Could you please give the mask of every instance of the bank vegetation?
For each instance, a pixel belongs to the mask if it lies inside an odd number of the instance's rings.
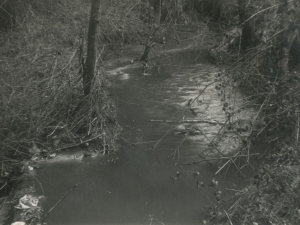
[[[300,224],[299,185],[299,128],[300,116],[299,112],[300,44],[299,34],[300,6],[299,1],[276,0],[252,1],[241,0],[233,1],[209,1],[203,0],[198,2],[198,10],[202,9],[200,13],[210,26],[218,30],[218,43],[211,51],[211,55],[215,62],[223,71],[222,75],[230,78],[227,87],[240,90],[246,95],[244,107],[256,109],[257,113],[249,128],[251,132],[245,140],[246,149],[255,149],[258,144],[264,147],[261,153],[262,164],[248,186],[237,192],[233,198],[222,206],[218,206],[209,213],[205,224],[265,224]]]
[[[299,86],[300,42],[299,34],[300,6],[297,0],[175,0],[148,0],[135,1],[101,0],[99,8],[100,31],[94,40],[95,59],[88,61],[88,31],[92,1],[84,0],[40,0],[0,0],[0,160],[1,164],[0,190],[2,194],[11,190],[12,185],[25,177],[32,176],[36,160],[48,159],[61,150],[78,148],[85,148],[88,156],[91,152],[106,154],[114,151],[116,139],[120,129],[116,121],[116,106],[106,91],[109,85],[102,62],[114,57],[124,44],[133,43],[145,43],[145,52],[151,48],[150,41],[153,30],[166,30],[170,24],[186,24],[201,20],[215,33],[216,45],[210,51],[210,58],[221,70],[220,78],[229,78],[223,85],[244,92],[247,100],[243,107],[256,108],[257,116],[250,122],[249,135],[242,141],[247,154],[258,142],[266,148],[261,153],[263,162],[255,177],[251,179],[250,184],[225,203],[212,208],[204,223],[209,224],[300,224],[299,173],[299,140],[300,126],[299,103]],[[232,105],[226,105],[224,111],[229,119],[233,114],[229,110]],[[94,72],[92,78],[87,76],[89,69]],[[32,220],[32,224],[40,219],[39,214]]]

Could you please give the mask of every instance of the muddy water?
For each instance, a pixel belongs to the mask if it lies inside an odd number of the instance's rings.
[[[117,69],[109,69],[109,77],[112,84],[111,91],[116,101],[118,109],[118,120],[123,129],[120,140],[118,153],[114,155],[107,155],[96,158],[88,158],[81,161],[72,161],[52,163],[42,166],[38,176],[48,200],[44,204],[46,212],[71,188],[78,183],[78,187],[47,217],[47,223],[55,225],[62,224],[199,224],[203,219],[203,207],[218,204],[213,194],[217,190],[223,190],[222,198],[233,191],[227,189],[240,189],[245,183],[245,178],[236,172],[235,168],[226,168],[217,175],[213,174],[218,170],[219,164],[200,163],[193,165],[181,165],[201,159],[198,154],[214,153],[214,149],[208,147],[208,143],[219,130],[220,125],[198,124],[198,129],[193,132],[195,124],[185,123],[186,119],[207,120],[224,122],[226,118],[222,109],[223,103],[214,86],[210,87],[206,91],[195,104],[194,110],[197,115],[192,114],[186,105],[190,99],[195,97],[206,85],[212,81],[219,70],[199,56],[199,50],[188,49],[183,51],[175,51],[161,56],[148,72],[152,75],[143,75],[143,69],[140,64],[126,65]],[[213,177],[219,181],[219,187],[212,187],[208,185]],[[150,122],[150,120],[164,120],[168,119],[177,123],[166,123]],[[238,142],[228,140],[225,145],[227,150]],[[243,172],[245,176],[251,174],[251,170],[246,167]],[[197,188],[197,181],[204,182],[204,187]],[[198,133],[199,129],[206,133],[205,137]]]

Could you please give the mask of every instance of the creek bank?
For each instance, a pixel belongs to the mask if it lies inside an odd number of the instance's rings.
[[[177,163],[192,162],[198,159],[197,153],[210,153],[211,158],[217,154],[214,145],[207,149],[207,138],[211,138],[220,130],[220,124],[227,120],[222,109],[224,103],[218,94],[214,85],[207,85],[215,79],[219,73],[218,69],[207,64],[206,59],[199,55],[199,50],[189,43],[184,47],[175,49],[163,50],[159,47],[153,49],[154,55],[151,60],[158,55],[162,55],[159,60],[154,59],[149,70],[151,76],[143,76],[143,69],[138,63],[130,64],[131,59],[136,55],[113,62],[107,62],[108,73],[116,85],[130,87],[126,82],[132,81],[132,90],[122,90],[115,89],[120,113],[118,117],[125,130],[122,135],[123,140],[128,141],[129,145],[121,144],[123,149],[128,147],[135,155],[130,154],[129,150],[125,150],[127,154],[119,153],[118,157],[112,155],[94,159],[87,159],[78,167],[78,160],[74,161],[77,153],[65,156],[56,156],[51,162],[56,162],[52,165],[47,163],[40,171],[38,176],[44,173],[43,177],[39,177],[43,185],[45,182],[49,198],[55,198],[57,194],[61,194],[62,189],[79,180],[82,186],[86,182],[91,184],[95,183],[94,188],[106,179],[109,179],[106,193],[114,193],[113,200],[117,201],[119,194],[122,200],[131,201],[121,194],[122,189],[113,187],[114,183],[127,186],[127,180],[117,175],[107,176],[101,175],[99,179],[90,177],[83,179],[81,175],[85,176],[85,171],[92,171],[87,167],[97,162],[101,165],[97,172],[108,169],[113,173],[119,172],[110,166],[115,164],[117,168],[121,167],[125,171],[124,175],[129,176],[139,167],[142,175],[135,174],[130,181],[137,185],[132,179],[140,180],[143,175],[158,186],[162,186],[164,192],[171,188],[164,178],[175,177],[173,169],[168,168],[165,172],[160,171],[166,162],[154,160],[152,155],[138,152],[133,148],[144,149],[150,149],[154,152],[167,151],[154,157],[171,158],[167,163],[174,164],[173,159],[178,157]],[[206,186],[213,174],[203,176],[198,166],[191,171],[181,168],[177,168],[181,175],[190,185],[185,185],[179,181],[181,188],[175,192],[177,196],[189,189],[196,191],[192,187],[196,182],[194,175],[199,173]],[[173,126],[169,135],[167,131],[171,128],[164,124],[156,125],[148,121],[152,119],[156,120],[163,119],[175,119],[179,125]],[[219,121],[214,127],[184,123],[196,118],[211,121]],[[65,174],[61,178],[56,178],[64,184],[59,189],[55,188],[51,170],[58,172],[60,168]],[[85,186],[81,188],[86,191],[91,191],[105,199],[105,203],[113,210],[115,205],[108,202],[108,197],[103,191],[99,193],[92,189],[87,190]],[[142,183],[145,190],[137,189],[140,194],[146,196],[153,191],[154,185],[148,188],[144,187],[151,184],[143,179]],[[155,166],[144,165],[136,163],[126,168],[127,160],[132,163],[131,156],[134,160],[146,161],[150,164],[160,164]],[[228,154],[233,142],[239,145],[239,137],[221,146],[227,146],[222,154]],[[178,211],[185,201],[184,197],[189,198],[193,197],[184,193],[174,210]],[[156,143],[167,134],[166,140],[158,144],[154,150],[147,143],[152,142]],[[193,104],[193,108],[189,106],[190,99],[196,99],[206,86],[205,92]],[[67,172],[70,168],[78,172],[79,178],[75,178]],[[192,215],[194,220],[195,209],[198,204],[190,205],[189,209],[193,211],[193,215],[185,211],[186,215]],[[166,221],[177,221],[172,218],[172,212],[168,211]],[[156,173],[163,173],[159,177],[145,170],[154,169]],[[49,199],[50,203],[46,201],[47,209],[54,201]],[[132,46],[129,50],[134,51],[139,48]],[[68,160],[54,161],[56,157]],[[171,202],[174,195],[170,195],[167,200]],[[123,67],[112,70],[117,65],[123,65]],[[103,217],[108,220],[115,221],[112,217]],[[84,200],[84,193],[80,191],[81,199]],[[142,214],[144,214],[150,209],[146,207]],[[129,208],[140,207],[140,203]],[[124,220],[133,221],[123,215]],[[233,178],[233,184],[240,182]],[[55,194],[51,193],[51,188],[56,190]],[[69,212],[64,206],[62,212]],[[137,104],[139,106],[130,108],[133,104]],[[200,193],[193,192],[198,198]],[[134,92],[140,89],[138,96]],[[85,202],[85,207],[92,207]],[[149,100],[151,104],[143,105]],[[51,217],[53,221],[59,222],[55,218]],[[68,220],[64,215],[63,222]],[[146,219],[139,217],[140,222]],[[210,193],[209,187],[205,192]],[[186,149],[183,153],[181,147]],[[204,71],[199,74],[199,69]],[[151,202],[152,207],[156,202]],[[146,96],[144,92],[150,92]],[[197,116],[193,115],[192,109]],[[207,137],[202,134],[208,133]],[[162,196],[157,193],[152,193],[156,195]],[[228,137],[224,136],[223,141]],[[184,219],[189,220],[185,215]],[[169,145],[169,141],[174,144]],[[168,203],[163,206],[168,207]],[[155,209],[155,214],[159,214]],[[91,195],[86,197],[90,199]],[[223,181],[226,183],[231,181]]]
[[[70,161],[63,163],[48,164],[39,171],[38,178],[44,187],[44,193],[49,197],[44,205],[46,210],[52,207],[55,203],[55,199],[75,184],[79,184],[75,194],[67,198],[47,220],[51,224],[82,223],[91,223],[116,224],[124,223],[147,224],[151,221],[160,221],[166,224],[197,224],[204,216],[200,214],[205,206],[226,202],[226,198],[232,191],[241,189],[244,185],[244,180],[234,166],[228,167],[215,174],[228,159],[223,159],[219,165],[218,161],[209,163],[205,161],[188,165],[180,165],[184,163],[196,162],[200,158],[198,154],[209,153],[212,158],[216,155],[215,148],[209,144],[203,133],[210,139],[214,137],[226,119],[225,113],[222,109],[225,102],[221,101],[222,96],[218,96],[218,91],[213,84],[205,89],[209,93],[201,95],[194,105],[197,116],[193,115],[188,104],[191,99],[195,99],[204,88],[215,79],[219,72],[217,68],[209,64],[203,57],[199,56],[199,50],[194,48],[181,51],[175,51],[163,56],[151,67],[149,76],[144,76],[142,67],[137,64],[124,63],[122,69],[111,70],[109,77],[112,83],[111,92],[115,98],[118,109],[118,120],[123,129],[120,136],[119,149],[116,155],[106,155],[92,159],[87,159],[79,163]],[[196,125],[184,122],[192,119],[197,120],[221,121],[219,125],[198,124]],[[254,173],[247,165],[241,169],[244,175],[248,177]],[[173,124],[152,122],[150,120],[166,120],[177,121]],[[242,166],[247,162],[238,159],[236,163]],[[232,142],[223,145],[226,151],[232,144]],[[201,129],[204,133],[197,132],[194,136],[190,130],[196,131]],[[214,196],[214,192],[222,192],[221,196]],[[206,104],[212,102],[212,106],[207,108]],[[61,176],[55,177],[58,172]]]

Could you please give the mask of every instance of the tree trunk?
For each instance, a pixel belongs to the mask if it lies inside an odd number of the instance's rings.
[[[146,41],[144,52],[140,59],[142,61],[147,61],[148,59],[148,58],[152,45],[150,34]]]
[[[16,12],[14,8],[18,4],[14,1],[10,0],[11,1],[6,1],[0,0],[0,30],[7,31],[12,30],[16,28]]]
[[[282,5],[280,7],[278,11],[281,13],[281,22],[280,26],[281,30],[285,30],[277,37],[278,53],[278,85],[276,89],[277,98],[278,104],[277,114],[284,118],[278,123],[285,123],[286,116],[285,113],[287,113],[286,106],[288,104],[292,106],[289,117],[294,116],[291,126],[293,126],[294,138],[295,144],[298,144],[299,130],[299,118],[298,102],[296,96],[292,96],[286,93],[295,87],[294,81],[290,79],[291,75],[289,71],[289,59],[291,47],[295,38],[297,37],[297,25],[293,19],[295,15],[292,15],[296,12],[293,12],[293,3],[289,2],[286,0],[281,0]]]
[[[161,14],[162,4],[162,0],[157,0],[154,8],[155,12],[155,16],[156,16],[155,20],[157,25],[159,25],[161,20]]]
[[[241,49],[244,51],[251,45],[253,33],[251,25],[249,21],[247,21],[244,25],[243,23],[249,18],[249,14],[247,12],[247,4],[248,0],[238,0],[239,12],[239,17],[240,23],[242,26],[241,45]]]
[[[293,17],[288,10],[289,10],[290,6],[291,3],[289,3],[285,0],[280,0],[283,4],[281,9],[280,10],[282,15],[281,16],[281,29],[285,31],[278,36],[278,43],[280,51],[279,58],[279,66],[278,64],[279,72],[279,76],[284,80],[288,74],[289,70],[288,66],[289,60],[289,55],[292,44],[297,35],[296,28],[293,24]]]
[[[86,69],[84,74],[83,75],[83,83],[84,95],[86,96],[90,94],[92,83],[94,79],[95,70],[96,64],[96,57],[97,51],[96,42],[97,30],[99,21],[100,13],[99,14],[101,0],[93,0],[92,3],[91,8],[91,12],[89,25],[88,34],[87,56],[86,63]]]

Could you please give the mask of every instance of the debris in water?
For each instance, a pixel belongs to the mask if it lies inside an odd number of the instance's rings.
[[[24,195],[23,197],[19,199],[19,205],[16,205],[15,208],[19,209],[23,209],[23,210],[25,209],[36,208],[38,204],[39,200],[42,197],[34,197],[31,195]]]
[[[200,188],[200,187],[204,187],[204,182],[201,182],[197,180],[197,190],[201,189]]]
[[[216,196],[216,200],[219,202],[221,199],[220,195],[217,194]]]
[[[56,153],[53,153],[49,155],[49,158],[55,158],[56,157]]]
[[[197,171],[193,171],[194,178],[195,177],[200,175],[200,172]]]
[[[177,177],[174,177],[170,176],[170,178],[173,182],[174,183],[177,179]]]
[[[31,171],[35,169],[31,166],[28,166],[28,170]]]
[[[211,180],[211,184],[208,186],[214,187],[218,187],[218,180],[217,182],[214,178]]]
[[[21,222],[17,221],[19,222],[15,222],[10,225],[26,225],[25,222]]]

